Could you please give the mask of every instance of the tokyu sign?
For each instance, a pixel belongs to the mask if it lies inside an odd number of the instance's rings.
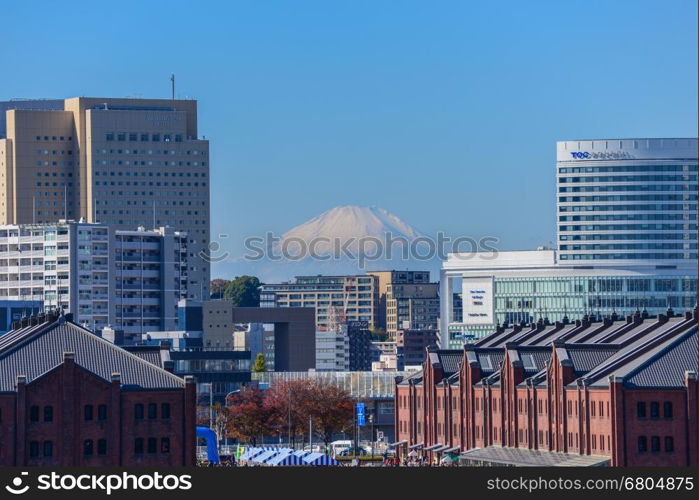
[[[578,152],[572,152],[570,153],[573,159],[586,159],[599,160],[622,159],[630,159],[634,157],[626,152],[588,152],[580,151]]]

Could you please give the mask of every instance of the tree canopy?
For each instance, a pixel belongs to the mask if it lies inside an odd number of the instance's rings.
[[[260,282],[258,278],[253,276],[243,275],[245,276],[239,276],[226,284],[223,293],[223,299],[232,302],[234,307],[259,307],[260,297],[260,292],[259,290]]]

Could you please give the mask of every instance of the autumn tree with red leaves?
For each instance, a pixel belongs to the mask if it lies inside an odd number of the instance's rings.
[[[313,429],[327,447],[335,433],[341,431],[346,428],[352,423],[354,414],[354,404],[349,392],[336,385],[327,382],[319,381],[313,381],[310,387],[312,405],[309,410],[313,423]]]
[[[255,446],[259,438],[271,434],[270,417],[269,412],[265,404],[265,395],[261,389],[250,387],[245,387],[238,393],[230,395],[227,399],[226,403],[228,404],[227,427],[229,435],[241,442],[249,443]]]
[[[265,391],[247,387],[237,394],[229,396],[227,401],[229,410],[227,417],[229,435],[241,441],[255,445],[261,436],[287,436],[290,444],[295,447],[298,437],[303,441],[308,429],[309,419],[313,422],[314,434],[327,445],[332,439],[333,435],[351,425],[354,412],[353,400],[348,392],[335,385],[328,382],[303,379],[304,380],[277,381]]]

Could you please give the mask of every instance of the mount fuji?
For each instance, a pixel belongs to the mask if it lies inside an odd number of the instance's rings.
[[[426,255],[426,235],[386,209],[373,206],[367,207],[347,205],[335,207],[285,232],[273,245],[273,259],[268,255],[259,260],[253,261],[236,259],[237,268],[244,264],[246,273],[258,276],[263,283],[287,281],[298,275],[328,275],[361,274],[370,270],[428,270],[432,272],[433,279],[437,279],[440,262],[437,258],[415,259],[414,254]],[[406,252],[412,245],[413,253]]]

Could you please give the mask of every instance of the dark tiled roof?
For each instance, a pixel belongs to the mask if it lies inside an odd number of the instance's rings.
[[[696,328],[667,346],[649,360],[641,364],[625,377],[625,385],[630,387],[677,388],[685,388],[685,371],[689,370],[699,372],[699,346]]]
[[[564,466],[596,466],[608,464],[610,457],[591,455],[582,455],[574,453],[566,453],[541,450],[532,450],[521,448],[514,448],[494,446],[489,446],[485,448],[475,448],[462,453],[461,458],[465,460],[474,460],[513,466],[537,466],[541,467]]]
[[[565,346],[573,365],[575,373],[586,373],[604,361],[617,352],[618,346],[611,346],[594,344],[590,345],[584,344],[576,345],[575,344]]]
[[[76,364],[102,378],[109,381],[113,372],[121,373],[121,385],[136,388],[159,389],[178,389],[184,386],[183,380],[118,347],[75,324],[61,320],[50,324],[45,324],[21,335],[14,335],[12,345],[5,344],[0,353],[0,391],[14,391],[17,375],[27,375],[27,384],[63,363],[63,353],[67,351],[74,352]]]
[[[686,329],[672,329],[658,328],[646,335],[639,335],[631,342],[623,346],[615,353],[586,374],[585,378],[591,386],[608,386],[608,378],[613,375],[619,377],[626,378],[632,370],[639,368],[655,356],[663,353],[669,345],[673,345],[676,340],[696,332],[696,326]],[[672,326],[677,326],[676,322]],[[683,369],[693,369],[688,367]]]
[[[439,357],[439,361],[442,367],[445,377],[447,377],[454,373],[459,372],[461,364],[463,360],[463,351],[457,350],[451,351],[437,351]]]
[[[504,359],[504,352],[502,349],[494,350],[489,349],[486,351],[477,350],[478,360],[480,364],[482,372],[489,373],[499,370]]]
[[[127,346],[125,349],[136,356],[154,365],[163,368],[163,353],[159,346]],[[169,355],[169,351],[166,351]]]

